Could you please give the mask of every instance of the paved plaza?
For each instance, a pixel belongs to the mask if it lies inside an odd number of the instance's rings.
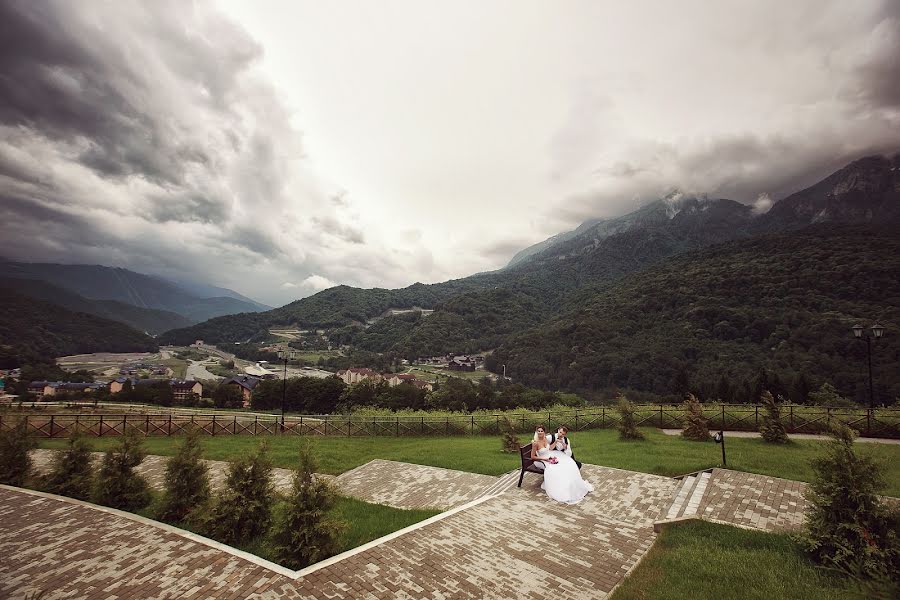
[[[5,487],[0,488],[0,598],[24,598],[28,592],[46,591],[44,598],[336,598],[541,598],[558,595],[568,599],[605,598],[649,549],[655,538],[654,523],[689,512],[702,518],[770,531],[790,530],[801,525],[803,512],[802,483],[720,469],[679,479],[589,465],[581,472],[596,488],[582,503],[572,506],[557,504],[542,493],[540,475],[526,474],[522,488],[516,488],[517,472],[500,478],[377,459],[333,479],[343,494],[404,508],[435,507],[451,510],[423,523],[296,573],[174,528],[112,510],[54,496]],[[159,484],[162,459],[149,456],[147,469]],[[221,463],[211,465],[221,473]]]

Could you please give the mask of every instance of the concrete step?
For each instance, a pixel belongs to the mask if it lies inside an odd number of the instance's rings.
[[[698,509],[704,495],[706,488],[711,477],[711,472],[701,473],[694,488],[691,493],[684,511],[683,516],[692,516],[697,515]]]
[[[698,477],[695,475],[688,475],[682,479],[681,483],[671,505],[668,510],[665,516],[665,520],[675,519],[681,515],[686,505],[689,496],[696,484]]]
[[[496,482],[482,492],[478,497],[479,498],[490,496],[498,496],[517,483],[520,472],[521,471],[517,470],[502,475],[498,477]]]

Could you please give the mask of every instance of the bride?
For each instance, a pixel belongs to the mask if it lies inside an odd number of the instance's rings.
[[[563,452],[550,449],[544,426],[537,426],[532,444],[531,457],[535,464],[542,464],[544,472],[544,481],[541,486],[547,493],[549,497],[559,502],[570,504],[578,503],[590,492],[594,490],[593,486],[581,478],[580,472],[574,460]]]

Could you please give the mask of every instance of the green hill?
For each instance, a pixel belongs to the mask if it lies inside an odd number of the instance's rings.
[[[124,324],[86,313],[74,312],[54,304],[34,299],[5,289],[0,297],[0,360],[8,366],[12,363],[22,363],[49,359],[66,355],[99,352],[151,352],[158,349],[156,342],[150,337]]]
[[[850,327],[857,322],[867,326],[878,320],[889,330],[874,348],[873,359],[881,398],[900,396],[900,340],[896,327],[900,320],[900,232],[895,226],[825,226],[729,243],[681,255],[601,289],[583,290],[572,299],[570,310],[542,326],[515,336],[496,350],[489,363],[496,369],[506,363],[508,374],[521,383],[552,389],[593,390],[625,387],[662,395],[673,394],[680,371],[692,381],[692,389],[713,397],[722,377],[728,400],[746,400],[762,368],[787,391],[802,373],[811,385],[829,380],[844,394],[862,399],[865,395],[865,344],[853,339]]]

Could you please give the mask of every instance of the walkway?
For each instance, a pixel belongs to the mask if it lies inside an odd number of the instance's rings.
[[[542,477],[526,473],[522,489],[514,487],[518,476],[490,477],[377,459],[334,479],[345,492],[397,506],[455,505],[455,509],[297,573],[193,535],[128,514],[67,499],[0,486],[0,597],[24,597],[26,593],[47,590],[46,598],[105,598],[533,598],[559,596],[569,599],[605,598],[649,549],[655,539],[654,524],[669,518],[688,515],[770,531],[792,530],[802,524],[804,483],[719,469],[680,480],[585,464],[582,474],[596,489],[579,505],[567,506],[550,501],[540,488]]]
[[[831,436],[822,434],[799,434],[794,433],[788,434],[790,439],[803,440],[827,440],[832,439]],[[864,443],[900,444],[900,439],[884,438],[858,437],[854,441]],[[761,438],[761,433],[753,431],[724,431],[726,437],[743,438]],[[661,429],[664,434],[672,436],[677,436],[681,435],[682,429]],[[710,431],[715,431],[713,427]]]

